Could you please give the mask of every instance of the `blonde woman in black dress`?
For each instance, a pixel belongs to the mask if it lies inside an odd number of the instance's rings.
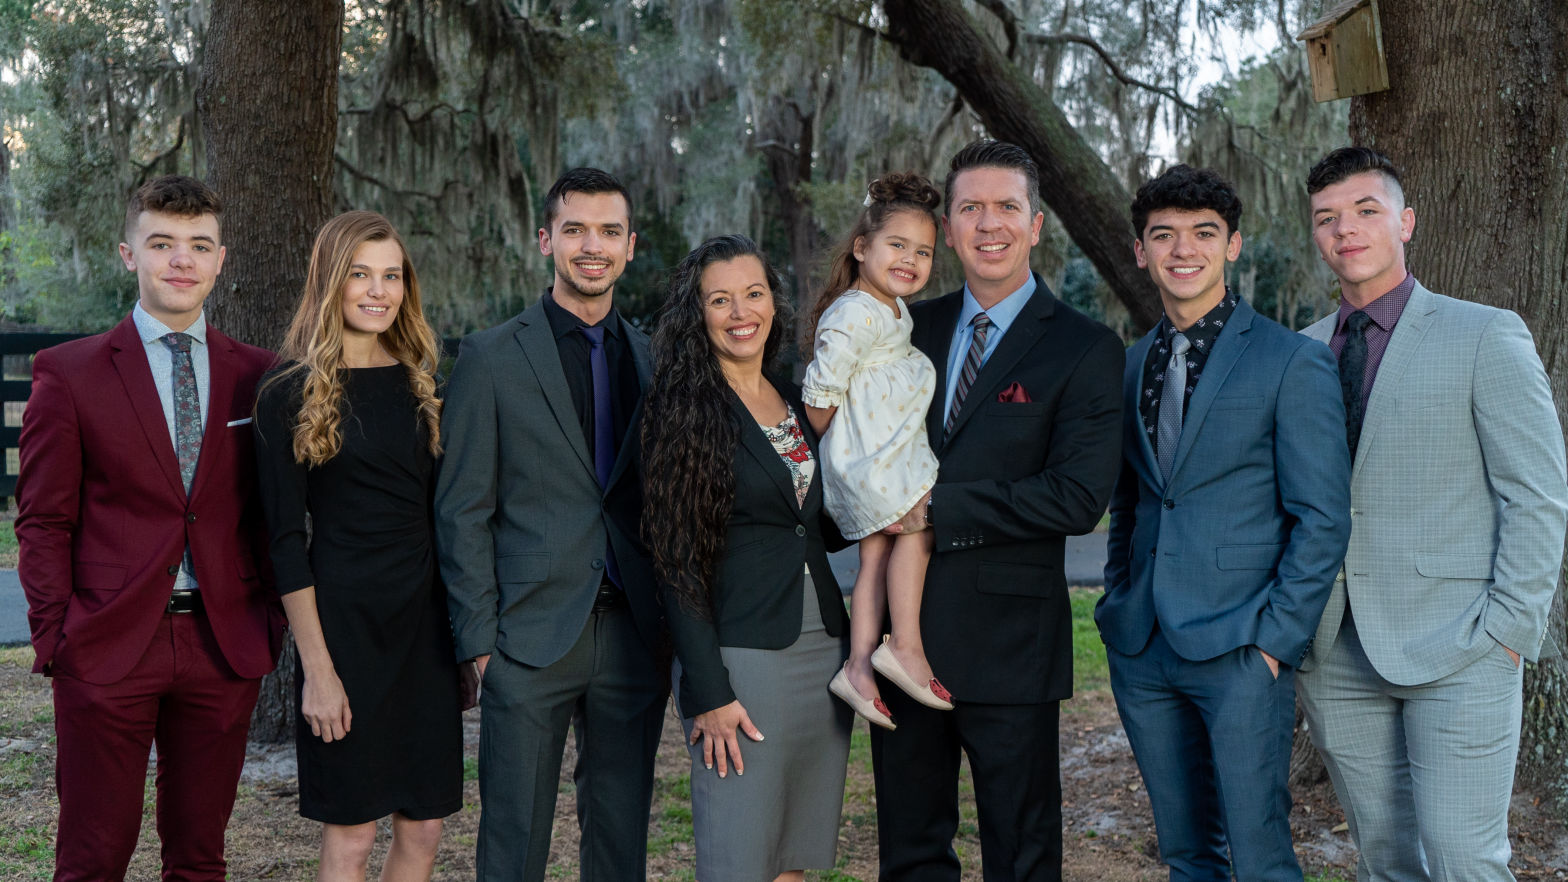
[[[471,681],[461,685],[432,547],[431,491],[440,443],[436,376],[439,342],[421,313],[418,282],[401,240],[385,217],[357,210],[327,221],[316,240],[302,298],[280,353],[281,366],[262,383],[255,425],[260,486],[271,534],[271,557],[299,653],[297,747],[301,815],[324,823],[318,880],[363,880],[380,818],[392,815],[392,840],[381,877],[384,882],[430,879],[444,817],[462,808],[461,708],[471,703]]]

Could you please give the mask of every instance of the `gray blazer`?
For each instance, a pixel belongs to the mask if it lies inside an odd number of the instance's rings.
[[[458,660],[499,651],[520,662],[542,667],[559,660],[576,642],[588,620],[604,572],[606,543],[613,540],[632,611],[650,650],[658,646],[659,613],[650,578],[636,545],[637,499],[635,469],[627,469],[634,445],[623,443],[607,490],[601,490],[570,394],[555,340],[540,302],[513,319],[464,339],[446,391],[442,420],[443,461],[437,481],[435,503],[439,563],[446,586]],[[647,336],[624,321],[640,387],[646,387],[650,374]]]
[[[1341,578],[1336,581],[1305,668],[1326,657],[1337,635],[1349,596],[1365,653],[1380,675],[1398,685],[1415,685],[1443,678],[1487,653],[1495,641],[1534,661],[1538,656],[1561,565],[1568,501],[1563,437],[1546,374],[1524,322],[1513,312],[1438,295],[1417,284],[1390,340],[1369,399],[1351,478],[1352,532]],[[1327,343],[1337,319],[1332,314],[1302,332]]]

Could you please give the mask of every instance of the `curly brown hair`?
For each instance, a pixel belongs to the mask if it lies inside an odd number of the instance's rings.
[[[861,262],[853,255],[856,243],[881,231],[894,216],[905,211],[921,213],[937,226],[936,211],[942,200],[941,194],[929,179],[914,172],[893,172],[872,182],[868,188],[868,203],[849,232],[841,242],[830,263],[827,280],[817,294],[814,304],[801,330],[799,349],[803,361],[809,363],[813,358],[816,330],[821,317],[828,307],[846,291],[857,286]]]
[[[711,614],[710,587],[715,564],[721,555],[734,495],[733,459],[741,430],[731,405],[736,398],[711,347],[706,329],[702,274],[709,266],[747,256],[760,260],[776,311],[764,348],[764,365],[774,365],[782,348],[791,313],[782,278],[753,240],[739,234],[710,238],[684,257],[674,270],[651,343],[653,377],[645,396],[641,429],[644,505],[641,530],[662,589],[672,592],[684,609],[702,618]]]

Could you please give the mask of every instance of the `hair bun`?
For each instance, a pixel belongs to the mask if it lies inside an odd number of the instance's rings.
[[[914,172],[893,172],[871,182],[868,188],[868,204],[879,203],[888,205],[903,204],[934,212],[941,203],[941,194],[928,178]]]

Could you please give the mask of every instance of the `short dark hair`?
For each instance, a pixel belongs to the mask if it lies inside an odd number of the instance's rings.
[[[558,212],[558,205],[568,193],[576,192],[589,194],[610,193],[619,193],[626,202],[629,224],[632,211],[632,201],[628,190],[616,177],[600,169],[589,167],[576,167],[558,177],[545,196],[543,215],[543,226],[547,231],[551,228]]]
[[[1312,167],[1307,176],[1306,183],[1308,195],[1315,194],[1327,187],[1341,182],[1355,175],[1367,172],[1379,172],[1389,182],[1402,203],[1404,196],[1400,170],[1388,156],[1372,148],[1359,146],[1348,146],[1334,149]]]
[[[1186,211],[1196,211],[1211,209],[1220,215],[1226,225],[1227,236],[1238,231],[1243,205],[1233,185],[1213,170],[1178,164],[1140,186],[1131,205],[1132,222],[1136,238],[1142,238],[1150,214],[1161,209],[1176,209]]]
[[[950,215],[954,183],[961,172],[972,168],[989,167],[1020,170],[1025,176],[1031,213],[1040,211],[1040,188],[1038,167],[1028,152],[1018,145],[991,139],[979,139],[970,143],[958,151],[951,160],[949,172],[945,179],[943,205],[944,215]]]
[[[153,179],[140,186],[128,200],[124,234],[128,244],[140,216],[144,211],[190,218],[211,214],[221,222],[222,203],[216,192],[200,180],[185,175],[165,175]]]

